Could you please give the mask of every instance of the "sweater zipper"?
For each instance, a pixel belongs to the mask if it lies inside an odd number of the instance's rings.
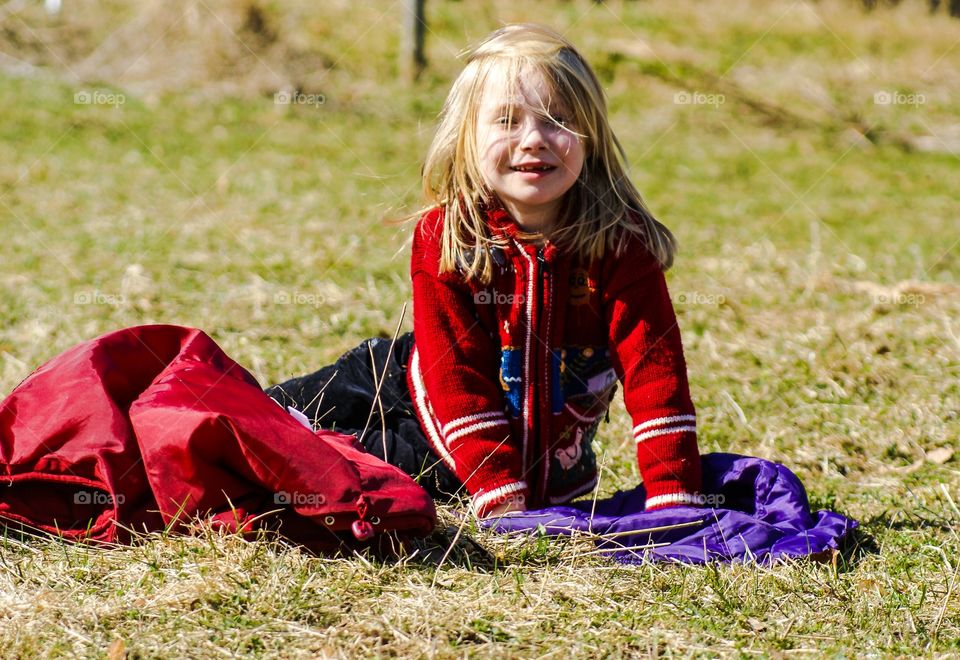
[[[536,410],[535,425],[538,451],[537,456],[542,460],[540,484],[540,496],[542,501],[546,501],[550,464],[548,435],[546,426],[549,421],[548,411],[549,407],[548,399],[550,391],[550,343],[548,319],[551,311],[546,308],[550,302],[547,298],[549,291],[549,265],[544,257],[545,247],[539,246],[537,250],[537,297],[538,321],[537,334],[539,339],[536,350],[538,355],[536,376],[533,380],[537,387],[535,401]]]
[[[536,260],[532,258],[525,246],[518,242],[516,245],[518,252],[522,254],[527,264],[527,277],[523,280],[525,296],[523,302],[526,318],[522,381],[523,387],[523,451],[522,462],[524,476],[530,487],[530,494],[534,499],[536,495],[534,488],[536,459],[539,448],[535,424],[535,410],[537,406],[534,396],[537,390],[532,386],[538,372],[535,357],[535,344],[533,337],[536,327],[534,322],[540,322],[537,307],[539,296],[537,280],[538,276]]]

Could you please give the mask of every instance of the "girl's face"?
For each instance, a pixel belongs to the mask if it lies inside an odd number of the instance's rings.
[[[479,152],[479,166],[485,182],[522,228],[528,231],[548,233],[556,221],[563,197],[578,179],[584,163],[585,151],[580,138],[571,131],[572,116],[569,110],[551,99],[551,90],[540,73],[524,73],[519,77],[519,97],[509,98],[509,86],[501,71],[493,71],[486,83],[482,101],[478,112],[476,141]]]

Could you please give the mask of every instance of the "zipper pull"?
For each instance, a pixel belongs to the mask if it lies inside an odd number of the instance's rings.
[[[550,263],[546,259],[544,253],[546,249],[542,246],[538,248],[537,255],[538,270],[539,272],[541,281],[545,283],[548,276]]]

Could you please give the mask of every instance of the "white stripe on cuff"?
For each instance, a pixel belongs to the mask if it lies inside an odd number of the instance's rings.
[[[465,416],[452,421],[443,426],[442,432],[445,437],[452,432],[454,428],[484,419],[495,417],[498,417],[506,420],[505,414],[501,411],[491,411]]]
[[[465,435],[487,428],[503,425],[508,425],[509,423],[505,418],[503,419],[484,422],[461,428],[454,432],[445,436],[445,442],[449,448],[451,442]]]
[[[523,481],[507,484],[486,492],[481,492],[473,498],[472,507],[475,513],[481,511],[488,503],[511,493],[520,492],[528,488],[527,484]]]
[[[636,434],[648,428],[681,422],[696,422],[696,416],[691,414],[683,414],[685,415],[668,416],[649,420],[634,427],[633,432]]]
[[[688,432],[696,432],[696,426],[672,426],[644,432],[635,436],[635,441],[638,443],[650,438],[675,433]]]
[[[646,499],[645,508],[649,508],[668,503],[673,504],[683,504],[698,503],[700,500],[697,495],[686,492],[680,492],[661,495]]]

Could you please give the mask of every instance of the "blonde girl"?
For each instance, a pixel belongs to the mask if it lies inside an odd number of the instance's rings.
[[[400,420],[416,419],[416,433],[386,430],[400,459],[384,451],[386,459],[418,477],[434,495],[465,491],[480,517],[565,502],[590,492],[597,484],[597,463],[593,440],[619,383],[623,389],[648,509],[696,503],[701,483],[695,412],[690,397],[679,331],[662,272],[671,266],[677,244],[671,232],[653,217],[627,175],[626,156],[610,125],[602,86],[586,61],[568,40],[546,27],[521,23],[496,30],[471,51],[447,98],[423,168],[423,186],[428,205],[417,217],[411,260],[415,332],[402,338],[391,361],[383,355],[390,383],[399,383],[392,405]],[[304,386],[294,401],[306,402],[314,390]],[[363,360],[357,348],[340,360]],[[371,451],[387,444],[374,439]],[[295,390],[299,380],[281,387]]]

